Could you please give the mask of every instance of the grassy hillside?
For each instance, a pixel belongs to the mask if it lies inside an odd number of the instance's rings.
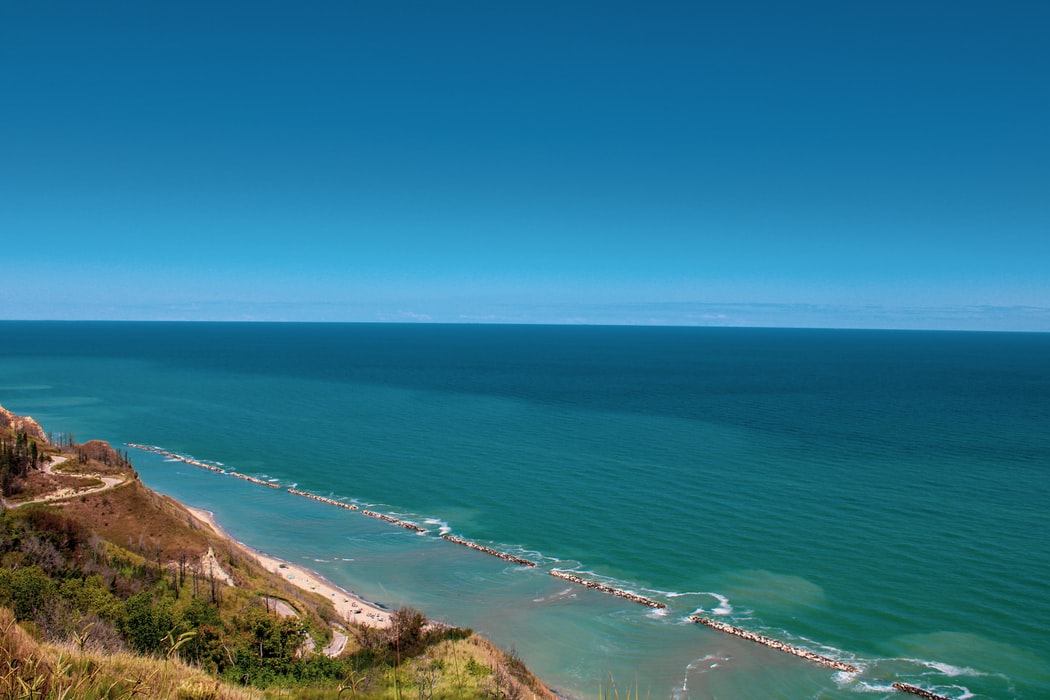
[[[20,626],[9,609],[0,607],[0,698],[81,699],[105,698],[113,700],[141,697],[158,697],[183,699],[246,700],[266,697],[262,691],[235,687],[219,681],[200,670],[174,659],[160,659],[125,652],[105,653],[84,649],[76,636],[63,644],[40,643]]]
[[[391,615],[392,626],[382,631],[339,618],[329,599],[299,589],[260,566],[251,552],[220,536],[194,518],[180,503],[145,488],[124,456],[100,442],[54,446],[16,427],[0,425],[0,469],[4,469],[4,509],[0,514],[0,697],[67,698],[173,697],[178,698],[405,698],[554,698],[521,663],[468,630],[432,624],[418,611],[403,609]],[[322,651],[336,634],[348,640],[337,657]]]

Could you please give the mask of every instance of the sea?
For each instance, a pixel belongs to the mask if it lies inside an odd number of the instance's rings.
[[[565,698],[897,698],[896,681],[952,698],[1050,698],[1050,334],[741,328],[257,323],[0,322],[0,404],[74,440],[103,439],[126,450],[145,484],[192,506],[208,509],[234,539],[299,565],[390,609],[412,605],[432,618],[474,629],[513,653]],[[696,614],[857,666],[856,673],[840,671],[689,621]],[[416,523],[425,534],[290,493],[289,487]],[[666,605],[655,609],[549,575],[554,568]],[[280,486],[273,489],[130,446],[143,444]],[[447,533],[539,564],[531,569],[442,539]]]

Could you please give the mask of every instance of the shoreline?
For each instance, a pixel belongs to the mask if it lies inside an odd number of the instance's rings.
[[[303,591],[317,593],[331,600],[338,614],[345,620],[376,628],[389,628],[391,612],[329,582],[316,572],[266,554],[232,538],[218,525],[210,511],[184,506],[197,518],[212,529],[218,536],[240,548],[270,572],[285,578]],[[131,443],[124,444],[219,473],[233,476],[274,489],[282,489],[292,494],[353,511],[426,535],[430,531],[414,523],[370,510],[360,509],[357,505],[290,487],[285,488],[275,483],[223,469],[155,447]],[[857,674],[863,671],[857,666],[722,622],[700,616],[694,613],[687,620],[818,664],[838,672]],[[609,594],[653,609],[667,611],[667,604],[597,581],[581,577],[569,570],[553,568],[546,571],[549,575],[598,592]],[[537,563],[444,532],[440,536],[443,540],[526,567],[538,567]],[[897,682],[892,690],[942,700],[948,699],[913,685]]]
[[[305,567],[285,561],[256,549],[233,538],[221,528],[212,512],[182,504],[195,519],[212,530],[215,534],[239,548],[248,555],[256,559],[261,566],[302,590],[309,593],[316,593],[330,600],[338,614],[347,622],[353,622],[376,628],[390,628],[390,611],[332,583],[319,574]]]

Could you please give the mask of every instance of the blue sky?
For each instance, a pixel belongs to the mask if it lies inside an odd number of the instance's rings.
[[[0,14],[0,318],[30,318],[612,323],[1050,330],[1050,4],[1042,2],[707,2],[673,3],[345,2],[219,2],[5,3]]]

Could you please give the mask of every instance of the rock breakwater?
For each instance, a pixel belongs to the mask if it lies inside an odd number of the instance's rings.
[[[158,447],[129,442],[124,444],[130,447],[158,454],[166,458],[179,461],[226,475],[233,476],[260,485],[276,489],[283,488],[277,484],[236,472],[228,472],[224,469],[173,453]],[[362,514],[420,533],[427,533],[426,529],[413,523],[368,510],[360,510]],[[345,503],[292,488],[287,488],[290,493],[333,505],[349,510],[359,510],[358,506]]]
[[[222,468],[211,465],[167,451],[162,448],[133,443],[125,443],[127,446],[138,449],[155,453],[170,459],[185,463],[215,472],[223,474],[229,473]],[[236,475],[242,478],[247,478],[240,475]],[[267,482],[259,482],[265,484]]]
[[[275,489],[279,489],[282,487],[275,483],[262,480],[255,477],[236,472],[229,472],[228,474],[233,477],[239,478],[253,483]]]
[[[949,698],[910,684],[899,682],[895,682],[892,686],[894,690],[918,696],[930,700],[950,700]]]
[[[388,522],[397,525],[401,527],[421,533],[426,533],[427,530],[413,523],[368,510],[360,510],[362,514]]]
[[[566,571],[557,569],[552,569],[549,573],[553,576],[595,590],[617,596],[618,597],[656,609],[666,609],[666,605],[642,596],[591,580],[585,579]]]
[[[857,673],[859,669],[853,665],[824,656],[766,636],[744,630],[738,627],[695,615],[688,618],[692,622],[705,625],[717,630],[787,653],[818,663],[832,669],[852,673]]]
[[[441,537],[446,540],[499,558],[514,563],[524,566],[533,567],[538,566],[535,562],[519,557],[485,546],[451,535],[446,534]]]
[[[320,496],[292,488],[285,489],[290,493],[308,498],[317,501],[325,503],[353,511],[354,510],[358,510],[358,506],[342,502],[329,498]]]

